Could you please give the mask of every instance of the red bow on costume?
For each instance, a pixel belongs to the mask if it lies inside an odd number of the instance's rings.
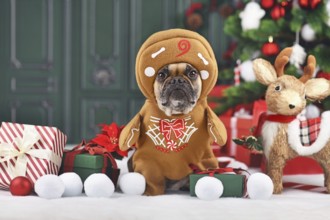
[[[163,134],[167,140],[170,140],[172,130],[176,138],[178,138],[182,136],[185,129],[185,124],[183,119],[177,119],[172,122],[167,121],[163,120],[160,120],[160,130]]]

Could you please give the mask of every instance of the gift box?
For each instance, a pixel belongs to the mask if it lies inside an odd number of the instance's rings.
[[[243,136],[250,135],[251,133],[250,129],[253,127],[252,122],[253,120],[252,115],[250,115],[246,112],[243,113],[242,110],[240,115],[237,114],[233,116],[219,116],[220,119],[224,124],[226,128],[227,132],[227,142],[225,146],[224,147],[226,152],[228,156],[231,156],[236,157],[237,155],[237,146],[232,140],[232,139]]]
[[[103,173],[107,175],[113,182],[116,187],[116,183],[117,185],[118,178],[120,171],[118,168],[115,160],[111,154],[106,152],[103,152],[99,154],[95,154],[95,151],[92,151],[91,148],[78,148],[84,145],[84,144],[70,151],[65,151],[64,153],[63,160],[60,173],[70,172],[74,172],[78,174],[82,180],[84,182],[87,177],[92,174],[97,173]]]
[[[189,176],[190,182],[190,195],[192,196],[196,196],[195,189],[196,184],[199,179],[206,176],[213,176],[221,181],[223,185],[223,193],[221,197],[244,197],[245,193],[245,187],[246,177],[245,175],[235,174],[223,174],[219,173],[217,174],[213,174],[211,170],[211,173],[204,173],[200,174],[196,173],[197,174],[192,174]]]
[[[2,122],[0,130],[0,188],[8,190],[11,180],[17,176],[25,176],[34,183],[35,183],[38,178],[46,174],[53,174],[57,175],[59,171],[63,155],[63,151],[67,138],[60,130],[54,127],[40,126],[21,124],[16,123]]]
[[[323,170],[321,166],[317,163],[317,161],[311,158],[299,156],[290,160],[288,160],[283,170],[283,175],[296,175],[301,174],[305,175],[312,174],[323,174]],[[261,170],[266,173],[266,160],[263,156],[261,166]]]
[[[230,87],[230,85],[216,85],[210,92],[208,95],[208,99],[209,98],[208,104],[212,110],[216,109],[219,105],[220,104],[216,102],[216,100],[222,97],[224,93],[224,90]]]
[[[240,138],[243,136],[248,136],[252,134],[252,129],[257,126],[259,116],[266,111],[266,104],[264,100],[258,100],[253,103],[252,114],[249,112],[250,106],[245,107],[240,105],[240,108],[236,108],[236,112],[231,116],[225,115],[221,115],[220,118],[223,122],[227,130],[228,139],[227,143],[225,147],[229,156],[235,157],[235,159],[242,162],[251,167],[256,167],[260,166],[262,158],[262,154],[256,154],[245,148],[236,145],[233,141],[234,138]]]

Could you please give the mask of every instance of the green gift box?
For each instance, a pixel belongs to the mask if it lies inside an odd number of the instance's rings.
[[[224,188],[223,193],[221,197],[243,197],[245,192],[245,182],[246,178],[244,175],[234,174],[214,174],[214,177],[218,179],[222,182]],[[192,196],[196,196],[195,189],[196,184],[199,179],[206,176],[211,176],[208,174],[192,174],[189,176],[190,182],[190,195]]]
[[[108,176],[109,176],[116,186],[117,182],[120,170],[116,168],[113,167],[111,161],[104,155],[92,155],[87,153],[75,154],[73,158],[66,160],[66,158],[69,152],[65,152],[63,157],[61,169],[60,173],[69,172],[74,172],[78,174],[81,178],[83,182],[84,182],[89,175],[96,173],[104,173]],[[74,160],[72,164],[72,159]]]

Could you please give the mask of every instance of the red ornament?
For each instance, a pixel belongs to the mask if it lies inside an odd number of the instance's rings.
[[[285,16],[285,8],[280,5],[276,5],[276,6],[272,8],[271,13],[270,13],[273,20],[277,20]]]
[[[264,55],[267,56],[273,56],[278,54],[280,49],[278,44],[274,43],[271,39],[270,42],[268,42],[263,45],[261,50]]]
[[[322,1],[323,0],[299,0],[298,3],[301,8],[307,10],[315,9]]]
[[[15,196],[25,196],[31,194],[31,193],[33,189],[33,185],[31,181],[26,177],[22,176],[18,176],[11,181],[10,186],[9,188],[12,195]]]
[[[275,2],[275,0],[261,0],[260,3],[260,5],[263,7],[261,8],[268,9],[272,8]]]

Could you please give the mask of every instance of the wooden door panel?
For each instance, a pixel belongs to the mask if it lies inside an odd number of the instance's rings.
[[[81,133],[85,135],[83,137],[88,139],[93,137],[100,132],[99,124],[109,124],[113,122],[120,122],[120,113],[123,109],[122,108],[121,101],[118,99],[100,99],[100,98],[96,100],[91,99],[87,99],[83,100],[82,104],[82,108],[81,121],[84,126],[82,126]]]
[[[123,12],[127,9],[128,0],[85,0],[81,2],[81,16],[80,27],[81,35],[80,48],[81,52],[80,57],[80,64],[81,72],[76,72],[74,76],[76,80],[81,80],[78,88],[72,88],[80,91],[78,94],[80,102],[75,108],[80,108],[81,116],[78,120],[81,127],[79,136],[85,138],[89,138],[99,132],[98,124],[115,122],[121,125],[126,117],[127,86],[127,72],[128,68],[127,55],[128,48],[127,39],[127,14]]]
[[[123,86],[121,74],[125,73],[124,59],[120,59],[125,49],[124,38],[121,37],[123,32],[119,28],[121,20],[119,9],[121,1],[117,0],[110,1],[108,0],[82,0],[81,25],[81,55],[82,73],[81,71],[82,87],[85,90],[101,91],[108,90],[120,90]]]
[[[63,6],[61,1],[45,0],[13,0],[9,1],[2,1],[0,6],[5,8],[4,13],[0,16],[4,21],[1,31],[2,50],[5,58],[1,66],[2,76],[5,83],[2,89],[5,95],[2,99],[3,106],[2,111],[1,120],[23,123],[56,126],[63,130],[63,86],[63,49],[62,44]]]
[[[54,7],[53,0],[35,0],[31,1],[17,0],[11,0],[10,9],[10,30],[11,46],[10,44],[11,63],[15,69],[45,69],[49,70],[53,62],[53,30],[54,32],[53,13]]]
[[[52,102],[46,98],[37,98],[31,99],[29,96],[28,100],[22,96],[21,98],[17,98],[14,100],[9,101],[10,110],[11,116],[10,121],[15,122],[19,122],[27,124],[42,125],[52,125],[54,120],[54,103],[50,103]]]

